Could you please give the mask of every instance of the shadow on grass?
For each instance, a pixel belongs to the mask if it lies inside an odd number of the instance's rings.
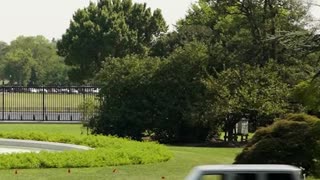
[[[214,142],[196,143],[175,143],[167,144],[165,145],[171,146],[188,147],[212,147],[235,148],[235,147],[240,148],[245,146],[248,142],[233,142],[217,141],[218,142]]]

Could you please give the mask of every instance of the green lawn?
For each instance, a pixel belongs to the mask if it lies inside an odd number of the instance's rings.
[[[4,94],[0,94],[0,110],[2,109],[3,105],[3,99],[4,99],[5,106],[6,110],[13,110],[11,111],[18,110],[28,108],[39,108],[41,109],[43,105],[43,95],[40,93],[5,93],[3,98],[3,95]],[[44,96],[45,107],[49,109],[50,108],[55,108],[59,109],[60,108],[67,109],[78,108],[81,103],[85,100],[83,99],[88,98],[95,99],[96,95],[92,95],[74,94],[53,94],[46,93]]]
[[[241,150],[240,148],[209,148],[187,147],[181,147],[169,146],[169,148],[174,154],[174,158],[164,163],[141,165],[133,165],[113,167],[90,168],[72,169],[70,173],[68,173],[68,169],[28,169],[18,170],[16,175],[14,169],[10,170],[0,170],[0,179],[19,179],[23,180],[28,179],[42,179],[77,180],[81,179],[88,180],[104,179],[119,180],[158,180],[163,179],[176,180],[183,179],[194,166],[204,164],[223,164],[232,163],[234,158]],[[49,124],[51,125],[39,124],[41,125],[33,124],[0,124],[0,131],[38,131],[50,133],[63,133],[77,136],[81,136],[81,125],[57,125]]]
[[[193,166],[203,164],[232,163],[234,155],[240,151],[240,149],[214,148],[198,148],[176,147],[169,147],[173,151],[175,157],[167,162],[154,164],[142,165],[135,165],[112,167],[91,168],[71,169],[71,173],[69,174],[66,169],[41,169],[19,170],[17,175],[14,170],[0,170],[0,179],[69,179],[76,179],[74,180],[83,179],[112,179],[123,180],[127,179],[134,180],[155,180],[163,178],[175,180],[182,179],[186,176]],[[113,169],[117,169],[115,173],[113,173]]]
[[[80,136],[81,135],[82,125],[80,124],[34,124],[0,124],[0,132],[20,131],[29,132],[42,132],[56,134],[65,134],[69,135]]]
[[[167,162],[154,164],[140,165],[133,165],[114,167],[88,168],[76,169],[71,169],[71,173],[67,173],[67,169],[34,169],[18,170],[18,174],[15,174],[15,170],[0,170],[0,179],[76,179],[131,179],[136,180],[151,179],[160,179],[164,177],[167,179],[183,179],[187,174],[195,165],[206,164],[228,163],[232,163],[235,155],[242,150],[238,148],[205,148],[183,147],[168,147],[174,152],[174,158]],[[37,124],[0,124],[0,131],[4,132],[9,131],[31,131],[35,132],[38,131],[50,133],[61,133],[78,136],[81,136],[81,125],[77,124],[73,125]],[[113,172],[114,168],[118,170],[114,174]]]

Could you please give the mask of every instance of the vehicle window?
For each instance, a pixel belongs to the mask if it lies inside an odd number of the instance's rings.
[[[202,180],[224,180],[224,176],[222,175],[203,175],[201,179]]]
[[[234,180],[256,180],[257,179],[256,175],[257,176],[256,174],[248,173],[238,173],[240,174],[235,174]]]
[[[285,173],[269,173],[271,174],[267,174],[267,180],[293,180],[293,178],[291,174]]]

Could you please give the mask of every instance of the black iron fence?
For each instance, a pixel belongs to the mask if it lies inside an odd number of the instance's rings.
[[[4,86],[0,88],[1,95],[0,100],[0,110],[2,114],[0,114],[0,119],[4,120],[37,121],[85,121],[88,116],[86,113],[86,109],[88,105],[99,106],[99,101],[97,97],[100,90],[98,87],[44,87],[14,87]]]

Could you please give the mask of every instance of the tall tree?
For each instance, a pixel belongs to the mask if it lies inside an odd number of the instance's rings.
[[[213,32],[213,36],[211,44],[211,54],[216,61],[215,68],[222,70],[226,67],[232,67],[236,64],[243,63],[248,63],[252,65],[264,65],[268,60],[273,59],[280,63],[286,63],[289,58],[286,49],[278,39],[286,34],[299,31],[305,31],[305,25],[307,17],[308,8],[299,1],[293,0],[230,0],[225,1],[207,0],[201,0],[192,6],[185,19],[181,20],[178,24],[178,29],[185,26],[194,25],[202,25],[211,28]]]
[[[316,78],[311,81],[312,80],[303,81],[298,84],[294,87],[292,92],[291,95],[294,101],[294,102],[298,103],[303,106],[303,110],[307,113],[313,115],[320,116],[320,99],[319,101],[320,95],[320,83],[319,78]]]
[[[56,53],[56,48],[55,44],[50,42],[42,36],[30,37],[26,37],[20,36],[9,45],[6,49],[4,57],[4,74],[6,79],[10,80],[12,84],[16,83],[20,85],[32,85],[51,84],[66,83],[67,77],[67,68],[63,61],[63,58],[59,57]]]
[[[140,57],[136,55],[133,55],[122,58],[111,58],[106,61],[102,70],[97,75],[96,80],[102,84],[102,88],[100,93],[101,101],[100,113],[90,121],[89,126],[93,131],[94,133],[101,134],[99,133],[115,135],[122,137],[126,137],[128,136],[135,139],[141,139],[143,131],[144,132],[151,129],[151,125],[155,120],[153,109],[154,99],[157,99],[157,95],[152,91],[152,78],[154,74],[164,62],[158,58],[144,57]]]
[[[0,41],[0,57],[4,55],[2,54],[4,54],[6,49],[8,46],[8,44],[4,42]]]
[[[147,54],[152,41],[155,37],[159,36],[162,32],[166,32],[167,27],[160,10],[158,9],[153,12],[144,4],[135,3],[133,4],[131,0],[100,0],[97,4],[92,3],[86,8],[78,10],[74,15],[69,27],[61,40],[58,41],[58,53],[65,58],[65,63],[73,67],[70,73],[70,79],[77,81],[81,81],[89,79],[93,77],[95,73],[99,71],[106,57],[123,57],[129,54]]]
[[[216,98],[211,109],[209,109],[216,118],[225,121],[225,131],[227,131],[229,136],[229,140],[233,140],[232,136],[235,125],[244,117],[248,118],[254,127],[259,126],[263,126],[269,123],[271,123],[274,118],[280,115],[290,111],[288,101],[289,92],[288,91],[288,84],[282,80],[277,69],[278,68],[276,63],[270,62],[263,67],[258,67],[246,65],[236,68],[229,69],[217,74],[216,77],[210,76],[206,80],[207,90],[217,97],[212,97],[208,96],[208,98]]]
[[[166,34],[162,34],[152,45],[151,51],[150,54],[151,56],[166,57],[170,56],[171,53],[176,49],[180,47],[183,47],[184,45],[194,41],[202,42],[208,46],[210,46],[213,37],[213,33],[212,29],[206,26],[202,25],[188,25],[186,26],[182,26],[177,30]]]
[[[0,41],[0,78],[3,79],[4,79],[4,56],[7,50],[8,44],[4,42]]]
[[[154,104],[153,102],[154,116],[155,118],[153,130],[155,133],[157,140],[164,142],[204,142],[212,126],[210,125],[212,116],[209,115],[207,110],[215,99],[215,94],[209,98],[207,95],[208,91],[204,82],[207,76],[206,72],[208,64],[208,50],[205,44],[197,42],[191,42],[177,49],[168,57],[168,62],[159,69],[155,74],[151,86],[153,87],[152,92],[157,95]]]
[[[6,62],[4,70],[5,78],[9,80],[10,85],[17,83],[19,85],[27,85],[29,81],[31,74],[31,69],[32,67],[35,63],[34,59],[32,58],[31,51],[24,51],[20,49],[16,49],[16,50],[7,52],[5,58]]]
[[[113,58],[106,62],[104,67],[97,76],[104,86],[101,90],[102,102],[101,111],[97,118],[92,119],[90,126],[95,133],[114,134],[122,137],[129,136],[136,139],[140,139],[144,131],[151,130],[154,134],[156,139],[162,142],[190,142],[205,141],[210,129],[208,120],[209,115],[206,115],[206,105],[213,101],[210,99],[206,99],[206,88],[202,81],[207,76],[205,72],[208,58],[207,49],[205,45],[195,42],[191,42],[183,48],[179,48],[167,59],[154,58],[150,57],[128,56],[121,58]]]

